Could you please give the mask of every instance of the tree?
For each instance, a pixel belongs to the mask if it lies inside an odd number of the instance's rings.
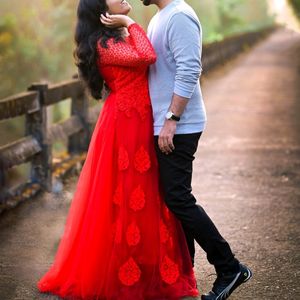
[[[294,8],[295,12],[299,19],[300,19],[300,0],[289,0],[289,2],[292,6]]]
[[[0,22],[0,67],[2,71],[0,77],[1,83],[0,98],[22,91],[28,87],[32,81],[38,81],[43,79],[56,82],[72,75],[76,69],[73,61],[72,52],[74,47],[73,36],[73,32],[75,16],[74,6],[70,1],[61,3],[48,0],[38,1],[40,5],[36,5],[37,1],[32,0],[28,6],[27,0],[20,2],[15,0],[11,0],[11,7],[15,10],[10,12],[8,8],[4,7],[5,13]]]

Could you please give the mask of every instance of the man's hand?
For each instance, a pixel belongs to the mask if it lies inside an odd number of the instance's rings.
[[[176,125],[177,127],[176,121],[172,120],[165,120],[165,122],[160,132],[158,140],[158,144],[160,149],[163,153],[168,154],[172,152],[175,148],[174,144],[173,143],[173,139],[176,129]]]
[[[168,154],[172,152],[175,148],[173,142],[173,138],[176,131],[177,123],[177,121],[170,119],[172,120],[165,119],[165,122],[160,132],[158,140],[158,144],[160,149],[163,153]],[[172,99],[171,104],[168,109],[168,111],[172,111],[176,116],[181,116],[184,112],[186,106],[188,102],[188,98],[182,97],[174,93]]]

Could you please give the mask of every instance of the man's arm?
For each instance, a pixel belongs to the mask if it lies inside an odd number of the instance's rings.
[[[176,64],[176,73],[174,87],[174,92],[169,109],[177,116],[181,116],[184,112],[186,106],[195,89],[202,71],[201,59],[202,45],[202,34],[200,24],[191,17],[183,13],[176,13],[171,19],[167,30],[168,42]],[[172,120],[165,120],[164,125],[159,135],[158,143],[161,150],[168,155],[174,148],[173,139],[176,129],[176,121]]]
[[[173,120],[168,120],[166,118],[163,126],[160,132],[158,140],[158,144],[161,151],[167,154],[171,152],[175,149],[175,147],[173,143],[173,137],[175,133],[177,124],[177,121]],[[182,96],[176,95],[174,92],[171,104],[168,110],[173,112],[176,116],[181,116],[187,104],[188,98],[180,97]]]

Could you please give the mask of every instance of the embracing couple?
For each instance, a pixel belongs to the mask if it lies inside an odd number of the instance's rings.
[[[74,52],[80,76],[92,96],[97,99],[101,98],[104,83],[109,92],[95,126],[87,154],[70,207],[63,233],[52,265],[37,283],[39,291],[53,293],[67,299],[155,300],[180,299],[187,296],[194,297],[201,295],[201,299],[227,299],[236,288],[250,279],[253,273],[234,256],[227,241],[223,238],[206,212],[196,201],[191,189],[192,165],[199,140],[206,123],[206,113],[200,87],[202,35],[201,26],[193,9],[183,0],[142,0],[145,6],[156,5],[158,10],[150,22],[147,33],[133,20],[127,16],[132,7],[124,0],[80,0],[77,12],[77,24],[75,34],[76,48]],[[206,253],[209,263],[215,267],[217,277],[209,294],[200,294],[194,274],[195,240]]]

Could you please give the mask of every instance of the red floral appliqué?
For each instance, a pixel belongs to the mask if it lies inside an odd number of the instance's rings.
[[[127,151],[124,146],[120,146],[118,154],[118,164],[119,170],[124,170],[128,168],[129,164],[129,160]]]
[[[138,281],[139,281],[141,275],[141,271],[140,269],[132,257],[130,257],[120,268],[118,274],[118,276],[120,280],[124,285],[128,286],[132,285]]]
[[[131,208],[135,211],[140,210],[144,207],[145,203],[145,194],[141,186],[139,184],[133,191],[130,197],[130,202],[129,204]]]
[[[127,241],[128,245],[133,246],[137,245],[139,243],[140,239],[140,231],[137,225],[134,222],[130,224],[127,229],[126,236]]]
[[[179,269],[177,264],[175,263],[166,255],[163,260],[160,266],[160,273],[162,277],[162,278],[166,283],[171,284],[175,283],[179,276]]]
[[[136,153],[134,159],[134,167],[141,173],[145,172],[146,171],[150,168],[151,164],[149,155],[148,153],[142,145]]]
[[[119,183],[115,191],[113,198],[113,202],[118,205],[122,204],[121,203],[122,191],[122,185],[123,184]]]
[[[160,221],[160,238],[162,243],[165,243],[169,238],[169,232],[165,224],[161,219]]]

